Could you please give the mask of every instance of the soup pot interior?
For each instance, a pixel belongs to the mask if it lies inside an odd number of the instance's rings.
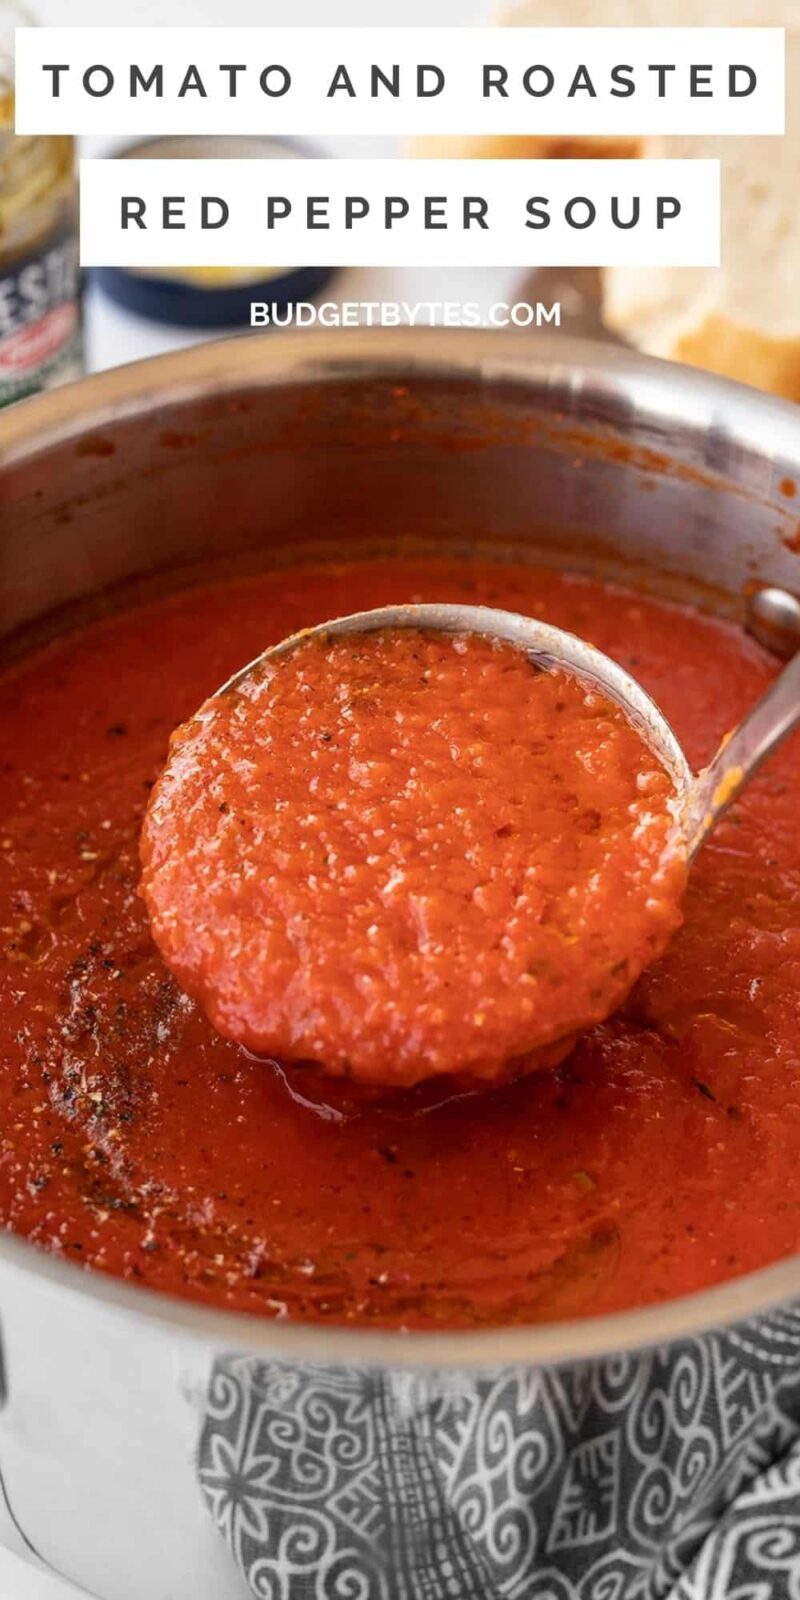
[[[0,419],[0,636],[6,657],[64,621],[64,608],[85,611],[117,586],[196,581],[213,570],[408,547],[525,555],[638,584],[747,620],[749,596],[766,583],[800,589],[800,545],[794,485],[800,478],[800,424],[791,408],[701,374],[558,336],[393,331],[232,340],[117,370],[14,409]],[[483,1400],[503,1367],[513,1368],[525,1406],[534,1392],[528,1368],[616,1354],[607,1368],[612,1389],[621,1351],[669,1342],[723,1322],[740,1321],[800,1292],[799,1257],[685,1300],[578,1322],[429,1336],[305,1326],[228,1315],[87,1273],[0,1235],[0,1340],[7,1386],[0,1385],[0,1537],[112,1600],[168,1595],[183,1600],[235,1600],[249,1591],[206,1512],[228,1526],[215,1452],[231,1451],[237,1392],[243,1415],[274,1376],[271,1404],[291,1444],[294,1365],[323,1362],[333,1372],[326,1408],[390,1391],[406,1417],[412,1368],[442,1409]],[[293,1515],[305,1509],[311,1480],[303,1477]],[[153,670],[168,671],[169,637]]]
[[[633,580],[740,615],[753,584],[797,582],[795,474],[800,464],[800,430],[784,407],[663,363],[643,363],[597,346],[570,347],[567,341],[436,337],[354,339],[348,362],[334,358],[340,345],[301,335],[276,341],[244,340],[122,369],[20,410],[11,420],[0,489],[2,515],[0,629],[5,636],[61,607],[125,581],[170,571],[185,578],[219,566],[378,550],[403,544],[521,553]]]
[[[746,620],[749,595],[765,584],[800,587],[795,485],[800,475],[800,425],[792,408],[713,378],[615,349],[548,336],[367,330],[351,336],[300,334],[213,344],[107,373],[14,409],[0,422],[0,634],[8,657],[39,631],[63,625],[64,610],[99,603],[114,586],[193,582],[213,571],[406,547],[519,554],[629,581]],[[430,1337],[324,1329],[326,1354],[358,1352],[360,1359],[453,1362],[562,1358],[650,1340],[759,1308],[800,1287],[800,1265],[787,1263],[681,1302],[584,1322]],[[242,1348],[319,1351],[319,1330],[250,1321],[133,1290],[126,1284],[81,1274],[7,1237],[0,1250],[52,1284]]]

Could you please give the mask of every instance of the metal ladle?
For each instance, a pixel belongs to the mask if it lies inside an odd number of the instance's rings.
[[[236,688],[265,664],[279,659],[308,641],[398,628],[440,632],[476,634],[504,641],[520,649],[545,669],[560,668],[596,687],[621,707],[672,779],[675,788],[676,844],[690,863],[707,837],[765,760],[800,721],[800,651],[796,653],[743,720],[724,740],[708,765],[695,775],[666,717],[638,682],[613,660],[581,638],[555,626],[508,611],[481,606],[430,603],[391,606],[348,615],[297,633],[275,644],[234,675],[219,693]],[[800,607],[792,597],[779,590],[761,591],[761,618],[778,622],[789,607],[797,610],[785,621],[800,627]]]

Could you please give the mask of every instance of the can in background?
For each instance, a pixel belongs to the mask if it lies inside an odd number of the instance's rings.
[[[84,369],[81,312],[81,276],[79,266],[77,182],[74,141],[64,136],[17,136],[14,131],[14,27],[31,24],[31,19],[20,6],[0,0],[0,407],[80,376]]]

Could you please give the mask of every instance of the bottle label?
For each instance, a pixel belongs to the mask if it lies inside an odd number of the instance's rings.
[[[80,275],[77,238],[72,233],[55,236],[44,242],[35,252],[15,261],[0,278],[0,407],[80,376],[83,370],[80,301]]]

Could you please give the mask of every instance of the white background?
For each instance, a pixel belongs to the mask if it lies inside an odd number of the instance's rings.
[[[26,0],[43,24],[108,26],[115,21],[125,25],[218,25],[222,14],[227,25],[278,25],[286,20],[286,6],[276,0],[204,0]],[[104,367],[148,355],[187,341],[186,336],[133,319],[92,293],[86,315],[90,365]],[[518,272],[468,268],[443,272],[432,269],[381,274],[381,294],[384,298],[476,300],[485,307],[503,297],[519,276]],[[335,0],[335,18],[342,25],[406,24],[466,25],[486,18],[479,0]],[[76,1600],[76,1589],[34,1569],[0,1546],[0,1600]],[[334,0],[292,0],[292,22],[311,27],[330,23]],[[353,269],[336,282],[336,297],[375,299],[375,273]],[[0,1502],[0,1534],[11,1542],[15,1539],[4,1508]],[[0,1413],[0,1463],[2,1467],[2,1417]],[[102,153],[96,143],[90,153]],[[375,145],[362,145],[364,152]]]

